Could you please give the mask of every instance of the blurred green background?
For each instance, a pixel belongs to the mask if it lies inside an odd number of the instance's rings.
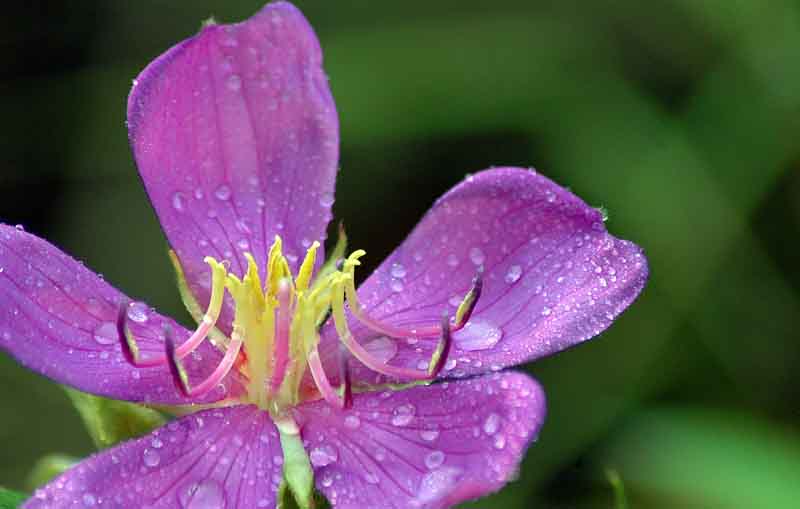
[[[530,1],[405,0],[398,2],[297,1],[320,36],[341,120],[342,154],[335,215],[346,222],[352,245],[366,248],[373,267],[398,244],[436,197],[469,173],[494,165],[532,166],[610,212],[609,230],[646,248],[653,274],[643,295],[604,336],[563,354],[526,367],[549,391],[549,416],[539,442],[529,450],[517,482],[473,507],[612,507],[613,495],[605,471],[612,468],[623,481],[631,507],[791,508],[800,505],[800,143],[800,3],[781,0]],[[16,2],[5,5],[0,32],[0,219],[50,239],[128,293],[176,316],[183,316],[161,233],[134,169],[124,127],[125,102],[132,78],[155,56],[198,29],[200,21],[212,15],[222,22],[244,19],[260,7],[259,0],[177,2],[84,0],[77,2]],[[87,455],[93,447],[65,394],[53,384],[0,357],[0,484],[27,490],[25,478],[35,460],[48,451]]]

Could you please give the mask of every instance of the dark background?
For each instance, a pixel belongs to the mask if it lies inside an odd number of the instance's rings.
[[[610,212],[609,230],[646,248],[652,275],[644,294],[604,336],[563,354],[526,367],[549,391],[549,416],[539,442],[528,453],[517,481],[481,507],[612,507],[612,492],[604,471],[613,468],[622,479],[633,507],[783,508],[796,506],[800,491],[800,255],[800,4],[781,0],[463,1],[348,2],[298,1],[320,37],[341,120],[342,154],[335,215],[346,222],[353,247],[364,247],[373,267],[398,244],[436,197],[469,173],[494,165],[532,166]],[[259,1],[84,1],[5,3],[0,37],[0,219],[50,239],[128,293],[176,316],[183,316],[158,224],[135,174],[124,127],[125,103],[132,78],[156,55],[197,30],[201,21],[213,14],[221,22],[241,20],[260,8]],[[93,449],[76,414],[58,386],[27,372],[4,355],[0,360],[0,484],[27,490],[25,478],[35,460],[48,451],[84,455]]]

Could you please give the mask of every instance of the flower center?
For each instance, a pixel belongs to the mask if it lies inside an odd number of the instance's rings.
[[[319,243],[315,241],[309,248],[296,276],[292,275],[288,261],[282,252],[282,239],[277,236],[270,250],[263,285],[254,256],[244,253],[249,266],[241,279],[227,270],[227,263],[207,256],[204,261],[210,266],[212,283],[209,304],[193,334],[182,344],[176,346],[170,330],[165,331],[165,356],[153,359],[140,359],[136,341],[127,326],[127,306],[120,308],[118,326],[129,361],[141,368],[168,364],[179,388],[189,397],[199,397],[213,389],[233,369],[237,369],[247,381],[246,402],[254,404],[278,417],[304,399],[323,398],[341,408],[348,403],[350,391],[349,376],[346,366],[350,355],[376,372],[404,381],[432,380],[445,364],[451,346],[451,330],[461,329],[470,317],[481,291],[481,275],[480,270],[452,321],[445,314],[440,324],[425,324],[406,330],[376,320],[367,313],[358,298],[354,280],[355,270],[365,252],[360,249],[335,265],[326,264],[316,278],[312,279]],[[371,353],[355,340],[349,329],[344,302],[354,317],[372,330],[392,338],[439,339],[426,370],[393,366]],[[212,343],[225,352],[223,358],[212,374],[198,384],[191,384],[182,360],[198,347],[210,334]],[[339,388],[332,386],[323,366],[318,348],[320,340],[319,329],[331,315],[340,341]],[[234,318],[230,338],[222,336],[214,327],[220,316],[226,289],[234,302]],[[307,368],[310,372],[317,390],[314,394],[301,394],[301,384]],[[187,305],[191,313],[197,317],[196,302]]]

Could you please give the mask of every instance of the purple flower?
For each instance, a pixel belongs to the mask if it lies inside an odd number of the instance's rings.
[[[306,504],[311,480],[336,508],[381,507],[440,508],[495,491],[511,479],[527,446],[536,436],[546,414],[542,388],[527,375],[500,370],[563,350],[600,333],[638,296],[647,278],[647,263],[638,246],[607,234],[601,213],[535,171],[501,167],[469,177],[437,201],[411,234],[356,291],[354,278],[363,250],[323,265],[322,246],[330,217],[338,158],[338,123],[317,39],[300,11],[277,1],[240,25],[210,25],[153,61],[136,80],[127,105],[130,143],[143,181],[173,251],[182,297],[198,325],[194,332],[130,299],[49,243],[14,227],[0,226],[0,346],[25,366],[57,381],[102,396],[150,404],[205,406],[148,435],[96,454],[37,491],[25,506],[54,508],[101,504],[105,507],[274,507],[283,482]]]

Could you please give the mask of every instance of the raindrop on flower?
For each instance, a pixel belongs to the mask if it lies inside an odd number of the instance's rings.
[[[505,276],[505,281],[510,284],[517,282],[520,278],[522,273],[522,268],[518,265],[513,265],[509,267],[509,268]]]
[[[109,345],[119,341],[119,336],[116,324],[112,322],[103,322],[94,329],[93,334],[94,339],[98,344],[105,345]]]
[[[456,331],[453,335],[454,344],[461,350],[470,351],[476,351],[485,350],[494,347],[500,340],[503,336],[502,330],[492,322],[479,318],[470,320],[461,330]]]
[[[311,462],[314,467],[323,467],[335,462],[338,460],[338,453],[331,445],[323,445],[322,446],[316,447],[310,451],[309,456]]]
[[[128,306],[127,311],[127,317],[131,320],[137,323],[144,323],[148,321],[148,314],[149,310],[148,306],[144,303],[140,302],[135,302]]]
[[[424,461],[427,468],[431,470],[435,469],[442,465],[445,459],[445,454],[442,452],[437,450],[430,453],[425,457]]]
[[[393,416],[391,420],[392,425],[399,427],[403,427],[408,425],[413,421],[416,409],[413,405],[409,404],[405,404],[399,406],[395,408],[393,412]]]
[[[498,431],[500,424],[500,416],[495,413],[491,413],[485,420],[483,424],[483,428],[484,432],[488,435],[493,435]]]
[[[160,456],[158,452],[152,449],[145,449],[143,456],[143,460],[145,465],[149,467],[155,467],[159,465],[160,461]]]
[[[231,195],[231,190],[229,186],[223,184],[215,190],[214,194],[216,198],[222,201],[226,201],[230,199]]]
[[[473,264],[478,265],[482,265],[485,260],[485,256],[482,250],[477,247],[472,247],[469,252],[469,257]]]
[[[402,264],[398,263],[394,263],[391,268],[390,272],[391,272],[392,277],[397,278],[402,278],[406,276],[407,272],[405,268]]]

